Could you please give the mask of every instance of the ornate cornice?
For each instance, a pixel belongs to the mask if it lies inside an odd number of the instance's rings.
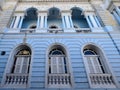
[[[18,0],[21,2],[89,2],[91,0]]]

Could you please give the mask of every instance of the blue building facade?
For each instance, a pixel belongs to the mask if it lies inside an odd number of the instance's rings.
[[[0,90],[120,90],[120,28],[120,22],[119,24],[120,16],[120,1],[115,0],[110,1],[94,0],[63,0],[65,1],[59,0],[17,0],[5,1],[1,1],[0,12]]]

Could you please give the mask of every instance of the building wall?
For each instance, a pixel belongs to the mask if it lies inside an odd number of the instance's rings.
[[[110,31],[110,35],[112,36],[112,40],[106,31],[106,27],[102,27],[102,31],[98,32],[97,30],[99,30],[98,28],[94,28],[95,32],[91,32],[83,33],[85,32],[80,33],[76,32],[54,33],[47,33],[49,32],[41,33],[43,32],[37,33],[27,33],[27,34],[19,32],[15,32],[15,30],[19,31],[19,29],[11,29],[6,26],[2,31],[4,31],[4,33],[0,33],[0,53],[5,50],[5,55],[0,55],[0,90],[119,90],[120,88],[120,59],[120,55],[118,50],[120,50],[120,31],[118,27],[119,26],[113,27],[108,25],[107,28],[108,32],[112,27],[112,31]],[[88,44],[93,44],[97,46],[101,49],[102,49],[103,53],[105,56],[108,63],[109,68],[115,80],[117,88],[103,88],[105,87],[99,88],[90,88],[89,81],[88,83],[87,70],[86,72],[83,56],[83,51],[82,53],[83,47]],[[45,87],[46,81],[46,69],[47,63],[46,65],[47,59],[47,54],[50,47],[55,44],[58,45],[62,45],[66,50],[67,51],[70,63],[70,71],[72,75],[72,81],[73,83],[72,88],[47,88]],[[29,78],[29,83],[26,89],[21,87],[19,88],[13,88],[15,87],[8,88],[4,87],[3,81],[5,77],[4,76],[7,69],[8,60],[10,63],[10,57],[12,54],[14,49],[21,44],[29,45],[32,51],[32,58],[30,71]],[[52,7],[54,6],[60,8],[60,10],[70,10],[73,6],[80,7],[86,11],[94,11],[93,6],[86,2],[76,2],[70,2],[66,4],[67,3],[53,3],[49,2],[45,3],[37,2],[30,2],[27,6],[25,1],[24,3],[19,3],[15,11],[17,12],[24,11],[28,8],[31,7],[35,7],[41,11],[47,10]],[[2,29],[7,22],[8,23],[6,19],[6,21],[6,22],[0,26]],[[10,16],[7,18],[9,21],[10,17]],[[62,6],[65,5],[65,7]],[[7,10],[4,11],[7,12]]]

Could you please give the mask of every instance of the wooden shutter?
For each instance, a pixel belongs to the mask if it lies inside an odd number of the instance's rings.
[[[26,56],[28,57],[24,56],[18,56],[16,60],[15,68],[14,73],[27,73],[28,71],[29,63],[30,57]]]
[[[89,73],[94,73],[94,70],[91,59],[89,58],[91,57],[86,56],[85,59],[86,57],[87,64],[89,71]]]
[[[20,73],[21,68],[22,60],[23,57],[17,57],[15,65],[15,68],[14,73]]]
[[[90,56],[85,56],[87,63],[88,68],[89,66],[89,73],[103,73],[101,67],[101,66],[98,60],[99,57],[97,56],[92,55]]]
[[[57,62],[56,57],[51,57],[51,73],[57,73]]]
[[[92,60],[95,72],[96,73],[102,73],[102,70],[100,64],[98,60],[99,57],[97,56],[93,57],[90,59]]]
[[[24,57],[23,59],[21,69],[22,67],[21,72],[22,73],[27,73],[28,72],[29,64],[30,57],[26,56],[28,57]]]
[[[57,57],[58,62],[57,60],[58,66],[58,73],[65,73],[65,69],[64,62],[64,57]]]
[[[57,56],[59,57],[51,57],[51,73],[65,73],[65,68],[64,61],[64,57],[63,57]]]

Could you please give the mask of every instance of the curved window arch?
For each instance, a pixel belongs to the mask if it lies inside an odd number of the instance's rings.
[[[86,68],[87,73],[88,75],[90,86],[93,88],[102,88],[100,87],[109,88],[107,87],[111,88],[115,88],[116,87],[114,82],[113,77],[109,69],[108,65],[106,61],[106,57],[105,59],[103,52],[96,46],[91,44],[87,45],[83,48],[83,50],[84,60]]]
[[[74,7],[70,10],[72,10],[72,19],[74,26],[78,26],[77,27],[78,28],[89,28],[89,26],[84,15],[82,15],[83,10],[81,8],[77,7]],[[77,28],[75,27],[73,27],[75,28]]]
[[[84,50],[84,55],[96,55],[96,52],[92,50],[87,49],[89,50]]]
[[[38,14],[38,10],[36,8],[32,7],[30,8],[28,8],[25,13],[25,16],[23,20],[22,28],[26,28],[35,29],[37,25],[36,26],[37,22]],[[28,26],[33,25],[34,23],[34,27],[32,28]]]
[[[7,72],[5,74],[5,80],[4,84],[5,82],[5,87],[14,87],[18,88],[19,87],[23,87],[23,88],[27,86],[28,82],[29,73],[30,71],[31,55],[32,53],[30,48],[26,45],[21,45],[15,49],[12,54],[10,58],[11,62],[8,63],[7,68]]]
[[[53,45],[55,46],[52,46],[49,52],[48,57],[48,66],[47,64],[48,68],[48,70],[47,74],[48,72],[47,79],[47,87],[55,87],[57,88],[61,86],[62,87],[71,87],[71,77],[69,69],[68,60],[67,55],[65,50],[62,46],[58,45]]]
[[[47,20],[48,26],[50,29],[58,29],[59,26],[59,29],[62,25],[62,20],[61,13],[59,9],[55,7],[53,7],[49,9],[48,12],[48,16]]]

